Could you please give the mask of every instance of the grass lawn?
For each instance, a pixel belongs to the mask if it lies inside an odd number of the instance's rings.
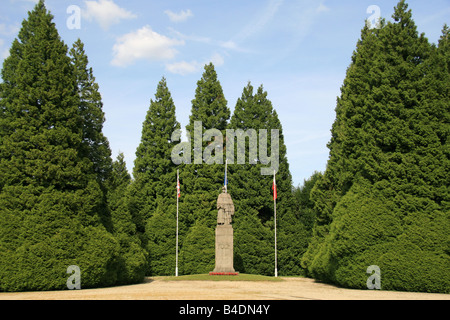
[[[194,275],[182,275],[177,277],[173,276],[164,276],[150,277],[155,280],[172,281],[184,281],[188,280],[195,281],[282,281],[284,280],[278,277],[277,278],[269,276],[257,275],[249,274],[227,275],[219,275],[199,274]]]

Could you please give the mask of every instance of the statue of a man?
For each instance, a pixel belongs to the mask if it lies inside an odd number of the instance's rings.
[[[228,194],[225,187],[222,188],[222,193],[218,195],[217,205],[218,213],[217,220],[217,224],[220,225],[230,225],[232,221],[232,217],[234,214],[234,205],[232,200],[230,194]]]

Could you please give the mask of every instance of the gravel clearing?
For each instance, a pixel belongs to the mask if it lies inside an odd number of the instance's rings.
[[[438,294],[399,292],[372,290],[361,290],[345,289],[322,283],[306,278],[293,278],[289,277],[280,282],[266,281],[195,281],[191,280],[169,281],[156,278],[146,278],[144,283],[134,285],[106,288],[57,291],[8,293],[0,293],[0,300],[450,300],[450,294]]]

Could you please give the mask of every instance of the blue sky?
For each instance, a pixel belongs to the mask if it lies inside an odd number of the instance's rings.
[[[104,132],[110,142],[114,158],[123,151],[129,169],[132,170],[136,149],[140,141],[142,123],[162,75],[166,79],[177,109],[177,118],[184,129],[188,121],[197,81],[201,78],[204,64],[213,61],[231,112],[248,81],[255,87],[263,85],[281,120],[294,186],[301,184],[316,170],[324,172],[328,158],[327,144],[330,138],[330,130],[335,117],[334,110],[351,56],[366,20],[378,13],[367,9],[372,5],[378,6],[381,17],[390,19],[398,0],[315,0],[230,0],[226,1],[206,0],[141,1],[133,0],[47,0],[46,5],[53,15],[61,37],[70,47],[78,37],[82,40],[101,91],[106,117]],[[430,41],[436,43],[440,35],[444,23],[450,24],[450,0],[410,0],[408,3],[419,31],[424,32]],[[0,64],[8,54],[9,48],[29,10],[33,8],[37,0],[0,0]],[[76,13],[73,9],[79,8],[80,16],[79,25],[74,24]]]

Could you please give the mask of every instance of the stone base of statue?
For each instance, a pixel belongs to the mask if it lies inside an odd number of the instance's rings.
[[[224,187],[218,197],[217,204],[218,213],[217,218],[217,222],[215,242],[215,267],[214,271],[210,272],[210,275],[237,275],[233,266],[233,236],[232,217],[234,214],[234,205],[230,195],[227,191],[226,187]]]
[[[210,274],[219,274],[223,273],[227,274],[231,274],[235,273],[233,265],[233,229],[232,225],[217,225],[216,230],[215,258],[215,270]]]

